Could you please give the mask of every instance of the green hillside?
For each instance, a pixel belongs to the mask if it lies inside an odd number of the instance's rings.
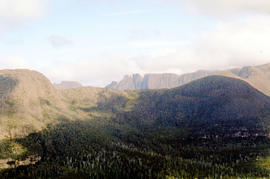
[[[237,132],[246,133],[245,135],[267,135],[263,132],[268,132],[269,121],[270,103],[269,98],[257,90],[253,88],[247,83],[236,79],[219,76],[212,76],[210,77],[204,78],[175,89],[160,91],[146,91],[140,93],[140,102],[130,114],[130,115],[136,124],[145,126],[149,125],[150,128],[154,126],[159,127],[192,128],[192,135],[205,136],[215,136],[236,135]]]
[[[89,87],[61,90],[54,89],[45,77],[37,72],[23,71],[2,72],[0,85],[4,95],[3,108],[0,131],[6,131],[0,142],[0,177],[5,178],[117,178],[220,178],[248,177],[253,178],[270,176],[269,159],[269,153],[270,141],[268,137],[269,133],[270,98],[241,80],[222,76],[212,76],[201,79],[180,87],[168,90],[118,91],[107,89]],[[27,124],[32,126],[32,130],[20,132]],[[13,131],[7,131],[12,120]],[[16,100],[14,104],[10,105],[6,100]],[[5,88],[3,84],[9,84],[10,88]]]

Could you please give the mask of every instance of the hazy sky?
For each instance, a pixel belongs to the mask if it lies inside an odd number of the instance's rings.
[[[140,73],[156,73],[171,72],[180,74],[201,69],[223,69],[227,68],[261,64],[270,62],[270,1],[266,0],[0,0],[0,68],[25,68],[37,70],[43,73],[53,82],[58,82],[62,80],[76,80],[86,85],[99,86],[104,86],[114,80],[120,80],[125,74]]]

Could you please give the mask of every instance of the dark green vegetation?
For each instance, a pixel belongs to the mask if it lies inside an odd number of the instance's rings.
[[[184,129],[186,134],[188,128],[191,136],[195,138],[202,137],[206,138],[227,137],[233,137],[238,135],[243,136],[251,136],[255,135],[264,136],[268,135],[268,127],[270,123],[269,117],[270,115],[270,103],[269,98],[253,88],[245,82],[235,79],[218,76],[212,76],[191,83],[182,87],[166,91],[149,91],[143,92],[140,96],[140,103],[127,116],[131,116],[130,120],[133,120],[141,128],[149,127],[150,129],[154,126],[159,128],[164,127],[177,128]]]
[[[46,129],[31,134],[23,138],[13,138],[2,141],[0,149],[0,158],[7,158],[22,159],[30,155],[41,156],[41,160],[35,164],[3,170],[1,174],[4,178],[116,178],[164,178],[168,177],[191,178],[230,178],[239,177],[243,178],[270,177],[269,157],[270,140],[268,140],[270,119],[270,98],[253,88],[248,83],[236,79],[218,76],[212,76],[193,82],[181,87],[169,90],[144,91],[132,92],[123,95],[115,92],[109,96],[107,91],[98,92],[99,99],[93,107],[88,100],[77,104],[79,100],[70,99],[71,109],[76,113],[81,111],[87,114],[84,120],[71,120],[64,117],[58,119],[58,124],[49,125]],[[10,156],[4,151],[13,150],[15,143],[21,151]]]

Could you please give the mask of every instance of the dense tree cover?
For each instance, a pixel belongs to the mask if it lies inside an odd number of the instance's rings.
[[[23,139],[17,139],[16,142],[26,147],[43,158],[36,165],[23,166],[1,172],[2,177],[10,178],[14,177],[43,178],[68,177],[72,178],[76,177],[95,178],[164,178],[169,176],[173,176],[182,178],[223,177],[229,176],[234,177],[265,177],[269,176],[269,171],[256,164],[256,160],[267,156],[270,143],[266,137],[262,137],[211,139],[179,139],[177,132],[156,131],[148,132],[143,134],[135,132],[119,132],[112,130],[107,126],[102,126],[96,127],[90,122],[79,122],[65,122],[56,126],[51,126],[46,130],[39,133],[34,133]]]

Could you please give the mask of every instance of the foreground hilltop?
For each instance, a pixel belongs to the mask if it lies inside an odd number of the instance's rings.
[[[4,136],[13,136],[26,134],[42,128],[50,119],[49,114],[51,110],[56,111],[58,106],[61,106],[61,103],[58,92],[56,90],[47,78],[42,74],[38,72],[29,70],[20,69],[16,70],[0,70],[0,96],[1,112],[0,116],[1,124],[0,130],[2,135],[0,138]]]
[[[183,130],[188,129],[191,135],[202,137],[224,136],[231,137],[239,135],[250,136],[259,136],[257,135],[267,136],[270,122],[270,98],[248,84],[248,83],[241,80],[222,76],[209,76],[195,81],[180,87],[169,90],[157,91],[151,91],[141,92],[140,97],[140,102],[131,115],[137,125],[144,124],[140,127],[148,126],[165,127],[179,128],[179,130]]]

